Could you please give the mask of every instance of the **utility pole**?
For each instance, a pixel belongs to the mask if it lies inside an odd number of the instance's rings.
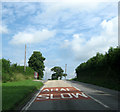
[[[65,75],[67,71],[67,64],[65,64]]]
[[[65,75],[67,72],[67,64],[65,64]],[[66,75],[65,78],[66,80]]]
[[[47,80],[47,72],[45,70],[45,80]]]
[[[25,45],[25,53],[24,64],[24,73],[26,70],[26,43]]]

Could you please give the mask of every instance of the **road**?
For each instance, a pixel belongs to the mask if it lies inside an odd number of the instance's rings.
[[[26,105],[23,109],[24,110],[118,110],[118,107],[120,107],[118,101],[119,100],[118,96],[118,92],[116,91],[101,87],[93,85],[75,81],[71,81],[55,80],[52,80],[45,82],[44,86],[40,89],[39,93],[36,94]]]

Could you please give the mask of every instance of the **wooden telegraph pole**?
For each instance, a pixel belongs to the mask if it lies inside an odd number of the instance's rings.
[[[26,71],[26,43],[25,45],[25,53],[24,64],[24,71]]]
[[[67,64],[65,64],[65,75],[67,71]]]
[[[67,72],[67,64],[65,64],[65,75]],[[66,75],[65,78],[66,80]]]

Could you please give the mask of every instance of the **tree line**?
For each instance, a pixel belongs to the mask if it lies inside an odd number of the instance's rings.
[[[85,62],[80,64],[75,70],[77,75],[77,79],[82,79],[86,77],[86,82],[89,76],[89,80],[98,80],[99,77],[99,81],[102,80],[100,81],[105,80],[103,81],[107,83],[107,79],[108,80],[113,82],[119,84],[117,83],[119,78],[120,78],[120,48],[117,47],[117,48],[110,47],[107,53],[106,51],[105,54],[99,53],[99,52],[94,56]]]
[[[34,73],[35,71],[38,72],[39,76],[39,79],[43,78],[43,74],[44,76],[43,72],[45,67],[44,64],[44,62],[42,62],[46,59],[42,56],[41,52],[37,51],[34,51],[30,58],[29,59],[27,68],[26,66],[26,71],[24,71],[24,66],[21,66],[16,63],[11,63],[11,61],[3,58],[1,59],[0,60],[0,74],[2,74],[2,82],[13,81],[23,80],[28,79],[33,79],[34,77]],[[2,72],[1,70],[2,68]]]
[[[109,51],[105,53],[105,55],[98,52],[99,53],[95,54],[97,55],[91,58],[86,62],[80,64],[76,69],[76,73],[79,74],[79,71],[83,71],[87,69],[91,69],[102,68],[100,67],[104,68],[103,67],[107,68],[112,69],[120,70],[120,48],[112,48],[112,47],[108,50]]]
[[[34,51],[30,58],[29,58],[28,62],[28,66],[26,67],[26,71],[24,71],[24,66],[21,66],[16,63],[11,64],[13,63],[9,62],[11,61],[3,58],[4,59],[0,59],[0,68],[2,68],[2,72],[0,71],[2,74],[2,80],[3,82],[12,81],[16,81],[22,79],[26,79],[32,77],[33,79],[34,73],[35,72],[39,73],[38,74],[38,79],[42,79],[44,75],[45,66],[44,64],[45,58],[43,57],[41,52],[39,51]],[[52,68],[51,67],[51,71],[53,71],[53,73],[51,77],[52,80],[58,80],[58,78],[62,79],[63,75],[65,77],[68,75],[64,73],[63,72],[65,71],[61,68],[62,67],[56,66]]]

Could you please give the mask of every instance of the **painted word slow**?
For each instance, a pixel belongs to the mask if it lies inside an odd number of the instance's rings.
[[[51,87],[49,88],[43,88],[35,100],[35,101],[39,101],[54,100],[62,100],[77,99],[89,99],[91,98],[84,93],[80,91],[73,87]]]

